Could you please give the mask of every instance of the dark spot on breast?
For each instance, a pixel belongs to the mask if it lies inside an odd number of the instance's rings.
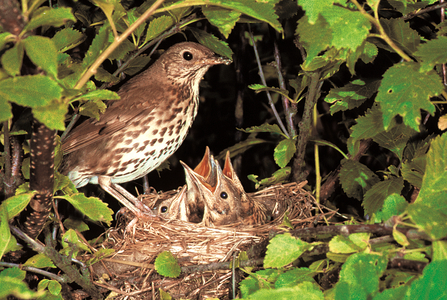
[[[161,119],[159,119],[158,121],[157,119],[156,126],[160,126],[163,120]]]
[[[152,131],[152,134],[155,135],[158,133],[158,129],[156,129]]]
[[[158,139],[158,143],[162,143],[163,142],[163,138],[159,138],[161,139]]]
[[[160,136],[163,137],[167,130],[167,127],[163,127],[160,131]]]
[[[152,139],[150,142],[150,146],[154,146],[157,141],[157,139]]]
[[[128,139],[124,141],[124,144],[128,145],[132,143],[133,140],[132,139]]]

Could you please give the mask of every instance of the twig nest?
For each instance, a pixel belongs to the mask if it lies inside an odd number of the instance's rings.
[[[284,230],[286,226],[281,226],[285,213],[294,228],[302,228],[315,220],[313,213],[315,206],[315,200],[311,194],[303,189],[306,182],[300,184],[292,183],[273,186],[252,194],[259,201],[275,201],[275,218],[266,224],[253,225],[232,224],[223,226],[207,227],[194,223],[176,220],[155,219],[147,221],[139,220],[132,226],[124,223],[117,227],[109,229],[105,240],[99,247],[117,250],[111,258],[107,258],[93,266],[94,273],[101,278],[106,273],[111,281],[101,285],[115,291],[121,290],[123,295],[131,295],[126,293],[126,282],[131,283],[133,294],[146,298],[148,294],[153,295],[158,294],[158,288],[170,292],[173,297],[196,298],[207,293],[211,297],[218,297],[228,294],[231,271],[212,271],[190,274],[183,274],[178,278],[173,279],[163,278],[153,270],[153,264],[158,254],[164,251],[170,251],[176,256],[181,267],[231,261],[234,253],[245,251],[267,240],[270,232]],[[166,198],[172,197],[178,191],[171,191],[164,193],[153,193],[149,195],[144,195],[142,201],[149,205]],[[208,280],[215,280],[221,278],[213,284],[206,284]]]

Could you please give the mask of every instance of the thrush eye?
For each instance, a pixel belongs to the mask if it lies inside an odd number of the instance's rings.
[[[161,212],[162,213],[166,213],[168,211],[168,207],[167,206],[163,206],[163,208],[162,206],[160,210]]]
[[[220,197],[223,199],[227,199],[228,198],[228,194],[225,192],[221,192]]]
[[[183,53],[183,58],[188,61],[192,60],[193,58],[193,57],[192,53],[191,53],[187,51]]]

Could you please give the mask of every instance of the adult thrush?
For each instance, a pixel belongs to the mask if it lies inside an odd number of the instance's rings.
[[[64,160],[63,170],[77,187],[82,187],[89,183],[98,184],[137,215],[141,215],[142,210],[152,215],[150,210],[118,184],[138,179],[156,168],[177,150],[184,140],[197,113],[199,101],[199,83],[206,72],[212,65],[229,64],[230,60],[218,56],[208,48],[197,43],[183,42],[173,46],[163,53],[157,61],[145,71],[129,80],[118,92],[121,99],[111,104],[101,116],[99,120],[92,118],[83,122],[71,132],[62,145],[63,154],[68,154]]]

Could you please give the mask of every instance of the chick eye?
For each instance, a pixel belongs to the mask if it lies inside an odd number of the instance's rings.
[[[228,194],[226,192],[222,192],[221,191],[220,196],[222,199],[227,199],[228,198]]]
[[[168,211],[168,207],[166,206],[164,206],[160,208],[161,213],[166,213]]]
[[[188,61],[192,60],[193,58],[193,57],[192,53],[191,53],[187,51],[183,53],[183,58]]]

